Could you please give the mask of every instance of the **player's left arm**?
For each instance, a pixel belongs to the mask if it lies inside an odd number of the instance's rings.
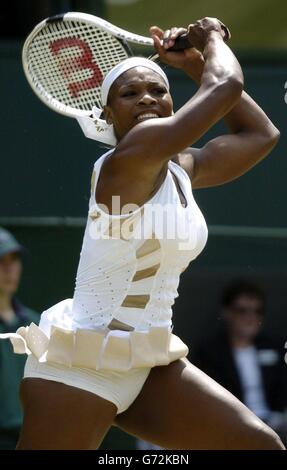
[[[263,111],[247,93],[243,92],[240,100],[230,112],[225,116],[224,120],[231,133],[211,139],[205,146],[200,149],[189,148],[180,157],[180,164],[188,173],[192,181],[193,188],[200,188],[220,185],[235,179],[244,174],[261,160],[269,154],[278,141],[280,133]]]
[[[186,170],[192,181],[193,188],[202,188],[220,185],[233,180],[244,174],[261,160],[269,154],[278,141],[280,134],[278,130],[264,112],[244,90],[240,99],[233,108],[223,118],[230,133],[211,139],[202,149],[189,148],[173,159]],[[172,54],[167,51],[160,54],[161,61],[184,71],[196,84],[200,85],[205,61],[201,52],[194,47],[185,50],[180,54],[176,53]],[[187,30],[175,27],[163,32],[158,26],[151,27],[151,32],[160,36],[166,49],[174,45],[175,38]],[[231,37],[229,29],[226,41]]]

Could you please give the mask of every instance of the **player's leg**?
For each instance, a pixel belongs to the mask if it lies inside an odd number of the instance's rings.
[[[192,364],[186,359],[182,359],[165,366],[153,368],[140,393],[129,409],[117,416],[114,424],[130,434],[154,443],[168,449],[276,449],[284,448],[278,436],[231,394]]]
[[[89,392],[57,382],[38,378],[27,378],[22,381],[20,393],[24,411],[24,421],[17,448],[19,449],[97,449],[111,425],[117,412],[115,404]]]

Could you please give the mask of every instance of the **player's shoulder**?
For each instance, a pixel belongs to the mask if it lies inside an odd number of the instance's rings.
[[[101,166],[105,159],[109,157],[114,151],[116,149],[112,148],[108,148],[110,149],[105,149],[107,150],[103,153],[99,155],[99,156],[94,163],[94,167]]]

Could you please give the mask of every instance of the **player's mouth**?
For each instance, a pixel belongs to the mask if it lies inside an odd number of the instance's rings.
[[[148,112],[150,113],[145,112],[147,113],[142,113],[136,117],[136,120],[139,122],[149,119],[157,118],[161,117],[156,113],[154,113]]]

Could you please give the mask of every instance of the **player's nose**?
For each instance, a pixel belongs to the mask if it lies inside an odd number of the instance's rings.
[[[139,100],[139,104],[152,104],[157,102],[155,98],[147,92],[142,94]]]

